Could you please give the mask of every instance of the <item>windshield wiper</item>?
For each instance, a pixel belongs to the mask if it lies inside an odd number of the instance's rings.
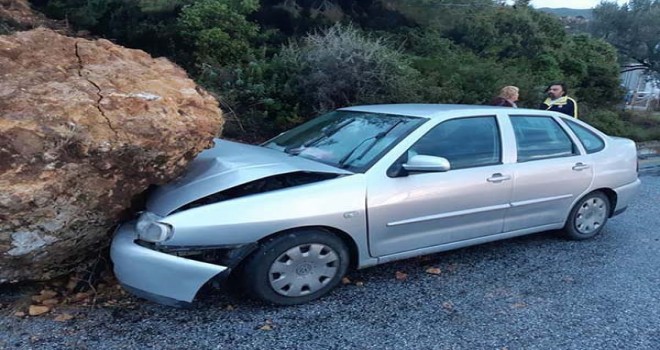
[[[331,128],[326,127],[322,129],[322,134],[304,143],[301,147],[308,147],[312,146],[316,144],[322,140],[329,137],[333,135],[346,126],[356,120],[354,118],[349,118],[342,122]]]
[[[341,122],[333,127],[327,126],[321,130],[321,134],[307,141],[301,145],[296,147],[291,146],[284,149],[285,153],[293,155],[297,155],[301,153],[305,148],[318,144],[322,140],[327,138],[333,135],[346,126],[354,121],[357,118],[350,118]]]
[[[357,150],[366,142],[370,140],[374,140],[374,142],[364,149],[357,157],[353,158],[353,160],[359,160],[363,158],[378,142],[381,139],[391,132],[394,128],[403,122],[403,120],[399,120],[394,124],[387,129],[378,133],[374,136],[367,138],[362,141],[355,147],[343,157],[338,162],[339,167],[344,168],[348,166],[347,162],[351,157],[354,153]]]

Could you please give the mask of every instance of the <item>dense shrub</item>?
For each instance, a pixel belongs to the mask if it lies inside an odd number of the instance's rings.
[[[422,88],[420,84],[421,78],[418,72],[410,66],[408,59],[399,51],[390,47],[382,38],[374,38],[361,32],[352,26],[335,25],[325,30],[312,33],[298,41],[292,41],[271,59],[256,60],[247,65],[230,67],[206,66],[200,80],[207,88],[217,92],[228,115],[227,136],[254,140],[263,139],[330,110],[340,107],[358,104],[409,102],[420,102]]]
[[[604,132],[611,135],[625,135],[628,127],[627,123],[621,119],[619,115],[616,111],[602,109],[585,112],[587,111],[582,111],[579,118]]]
[[[288,84],[290,67],[282,67],[277,60],[269,60],[259,59],[244,65],[237,65],[225,67],[203,65],[198,81],[209,90],[215,94],[220,103],[226,123],[224,129],[224,136],[228,138],[237,139],[247,142],[258,143],[286,129],[303,121],[298,111],[298,101],[294,87]]]
[[[639,142],[643,141],[660,140],[660,114],[642,111],[619,111],[601,109],[590,111],[583,113],[581,119],[598,128],[602,131],[610,135],[626,137]]]
[[[630,110],[620,112],[620,117],[628,126],[624,134],[626,136],[638,141],[660,140],[660,113],[656,112],[642,111],[628,111]]]
[[[309,34],[299,42],[293,42],[282,49],[275,59],[280,61],[285,67],[290,67],[289,74],[300,98],[300,102],[305,104],[301,111],[304,115],[321,113],[338,107],[356,104],[411,102],[417,101],[420,94],[420,88],[417,84],[420,77],[418,72],[410,67],[409,62],[401,52],[388,46],[385,40],[361,33],[352,26],[335,25],[325,30]]]
[[[247,20],[246,16],[256,11],[259,6],[259,0],[201,0],[183,8],[177,22],[178,32],[182,39],[181,48],[191,53],[196,65],[209,64],[224,66],[251,60],[255,48],[253,43],[258,36],[259,29],[258,25]]]

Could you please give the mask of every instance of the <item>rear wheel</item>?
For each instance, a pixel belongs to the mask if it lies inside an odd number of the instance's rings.
[[[565,226],[563,230],[565,235],[570,239],[579,240],[587,239],[596,236],[603,228],[608,218],[610,211],[610,202],[607,196],[601,192],[594,192],[587,195],[579,201],[572,210]]]
[[[247,259],[243,271],[243,286],[250,295],[265,302],[282,305],[291,305],[303,303],[317,298],[325,294],[337,285],[347,270],[349,259],[348,251],[343,241],[332,233],[318,229],[304,229],[276,236],[264,242],[256,252]]]

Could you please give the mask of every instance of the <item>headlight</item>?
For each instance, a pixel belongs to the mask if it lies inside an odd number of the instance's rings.
[[[164,241],[172,237],[173,229],[169,224],[156,221],[163,218],[150,212],[144,212],[139,218],[136,225],[136,229],[138,234],[138,239],[155,243]]]
[[[154,222],[147,227],[145,231],[138,231],[138,235],[139,239],[150,242],[163,242],[171,237],[172,229],[170,225],[158,222]]]

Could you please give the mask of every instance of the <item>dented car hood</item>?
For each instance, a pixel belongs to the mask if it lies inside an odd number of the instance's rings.
[[[203,151],[190,163],[184,175],[176,180],[156,189],[147,202],[147,210],[161,216],[166,216],[178,208],[196,200],[233,187],[263,178],[283,174],[302,171],[309,172],[343,174],[352,174],[352,172],[273,149],[223,140],[215,139],[215,144],[213,148]]]

